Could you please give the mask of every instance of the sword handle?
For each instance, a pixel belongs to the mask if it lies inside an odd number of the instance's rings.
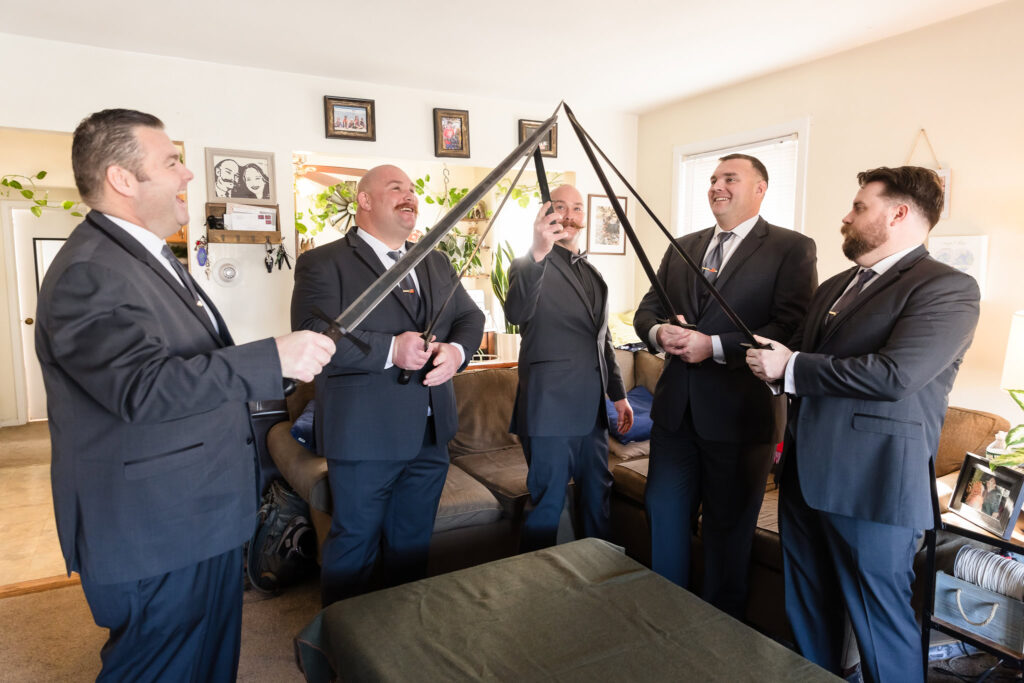
[[[291,395],[295,391],[297,386],[295,380],[288,378],[283,378],[282,383],[283,395],[286,397]]]
[[[406,385],[410,382],[413,371],[405,369],[403,369],[399,376],[398,381],[399,385]]]

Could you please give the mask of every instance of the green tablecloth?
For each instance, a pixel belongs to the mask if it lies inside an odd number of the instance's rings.
[[[308,681],[448,681],[471,680],[516,681],[839,681],[837,678],[626,557],[617,546],[593,539],[587,539],[344,600],[323,610],[296,640],[297,651]]]

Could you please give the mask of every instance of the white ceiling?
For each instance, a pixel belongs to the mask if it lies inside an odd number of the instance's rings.
[[[615,110],[640,112],[672,101],[932,24],[993,4],[1000,0],[735,0],[716,2],[689,0],[519,0],[510,3],[473,0],[345,2],[320,0],[225,2],[178,0],[171,2],[47,0],[44,15],[15,0],[0,0],[0,32],[162,55],[352,80],[492,97],[557,103],[557,99]]]

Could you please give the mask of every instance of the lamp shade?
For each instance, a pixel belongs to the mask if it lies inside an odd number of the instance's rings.
[[[1007,390],[1024,390],[1024,310],[1013,313],[1001,382],[1001,388]]]

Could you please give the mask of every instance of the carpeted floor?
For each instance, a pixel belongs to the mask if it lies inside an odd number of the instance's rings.
[[[106,639],[106,630],[94,625],[80,585],[0,600],[0,622],[3,634],[0,638],[0,682],[48,681],[53,682],[93,681],[100,670],[99,651]],[[292,639],[320,609],[319,580],[315,577],[274,598],[250,590],[246,592],[244,601],[242,647],[238,680],[247,683],[284,683],[304,680],[294,661]]]

